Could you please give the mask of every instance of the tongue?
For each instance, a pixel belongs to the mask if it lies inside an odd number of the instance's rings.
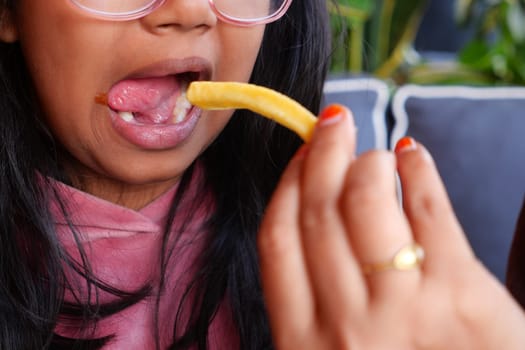
[[[167,76],[163,77],[123,80],[111,88],[108,94],[108,103],[109,107],[117,111],[128,112],[133,112],[136,121],[146,123],[163,123],[174,118],[172,115],[176,104],[177,98],[181,92],[181,85],[174,76]]]

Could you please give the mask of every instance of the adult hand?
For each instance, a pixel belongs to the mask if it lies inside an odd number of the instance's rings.
[[[278,349],[350,349],[354,350],[469,349],[525,349],[525,318],[523,312],[506,291],[475,258],[457,221],[432,159],[423,146],[410,139],[404,139],[396,153],[385,151],[371,151],[355,158],[356,132],[350,112],[341,106],[331,106],[323,112],[311,142],[303,147],[290,162],[270,203],[259,233],[259,247],[263,285],[275,344]],[[390,269],[364,272],[364,267],[391,260],[399,249],[415,241],[425,250],[425,258],[421,265],[409,270]],[[396,169],[402,189],[402,209],[397,192]]]

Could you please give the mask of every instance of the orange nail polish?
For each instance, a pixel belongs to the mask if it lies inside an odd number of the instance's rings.
[[[416,141],[411,137],[406,136],[402,138],[396,143],[395,149],[395,153],[400,153],[416,149],[417,145]]]
[[[319,117],[319,123],[322,124],[326,125],[327,124],[331,124],[338,121],[343,117],[345,112],[345,108],[343,105],[337,104],[332,104],[324,109],[320,114]]]

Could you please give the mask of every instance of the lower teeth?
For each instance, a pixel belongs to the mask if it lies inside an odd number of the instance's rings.
[[[129,122],[133,121],[134,119],[134,117],[132,113],[130,112],[118,112],[119,115],[124,121]]]
[[[176,124],[184,121],[186,116],[188,112],[192,106],[186,96],[186,90],[183,86],[181,95],[177,99],[174,110],[173,109],[172,115],[173,117],[172,122]],[[118,114],[122,120],[129,123],[135,120],[135,117],[132,112],[128,111],[119,111]]]
[[[178,123],[182,122],[185,118],[186,115],[191,107],[191,103],[189,101],[186,97],[186,92],[184,92],[177,98],[175,110],[174,108],[173,113],[174,118],[173,121],[174,123]]]

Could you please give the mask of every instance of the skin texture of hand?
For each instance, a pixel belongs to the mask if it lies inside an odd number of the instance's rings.
[[[259,248],[263,285],[275,344],[278,349],[425,350],[475,349],[508,350],[525,348],[525,315],[506,291],[475,258],[457,221],[432,159],[423,146],[412,141],[396,152],[370,151],[355,157],[356,130],[350,112],[340,106],[332,106],[323,112],[311,142],[300,149],[287,168],[267,210],[259,235]],[[402,247],[415,240],[425,249],[425,259],[420,268],[407,271],[389,270],[363,275],[361,268],[362,264],[388,261]],[[402,209],[397,191],[400,183],[402,190]],[[398,170],[399,182],[395,181]]]

